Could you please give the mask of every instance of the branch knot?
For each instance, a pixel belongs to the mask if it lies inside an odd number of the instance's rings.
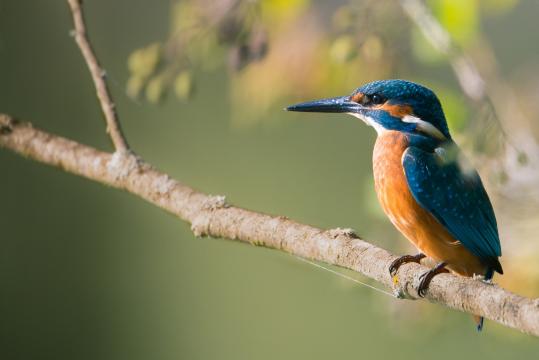
[[[0,114],[0,135],[7,135],[12,133],[13,129],[13,127],[19,122],[16,120],[9,116],[4,114]]]
[[[128,150],[129,151],[116,151],[111,157],[107,164],[107,171],[117,180],[122,180],[126,178],[131,172],[139,168],[140,161],[142,160],[132,152]]]
[[[191,229],[196,237],[202,237],[207,236],[210,232],[210,228],[212,215],[215,211],[219,209],[228,208],[229,206],[226,202],[226,197],[222,195],[209,195],[203,202],[200,208],[199,214],[195,217],[191,223]]]
[[[359,239],[359,237],[356,233],[354,229],[350,228],[342,228],[338,227],[336,228],[327,230],[328,235],[332,238],[335,239],[339,237],[340,236],[345,236],[350,237],[355,239]]]
[[[211,211],[216,210],[222,208],[226,208],[230,206],[226,203],[226,196],[222,195],[211,195],[203,202],[202,206],[202,210],[209,210]]]

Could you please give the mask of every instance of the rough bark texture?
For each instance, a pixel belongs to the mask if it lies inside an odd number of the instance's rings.
[[[388,252],[360,239],[350,231],[340,229],[324,230],[295,222],[283,216],[273,216],[227,205],[223,196],[208,195],[197,191],[169,177],[129,152],[106,153],[70,140],[41,131],[27,123],[15,121],[9,116],[0,114],[0,146],[11,150],[18,154],[113,187],[128,191],[190,223],[194,234],[198,236],[211,236],[241,241],[285,251],[302,257],[326,262],[356,271],[394,289],[399,297],[417,299],[417,288],[420,274],[429,269],[417,264],[405,264],[398,270],[398,281],[395,285],[388,271],[389,264],[397,257]],[[442,273],[433,279],[427,293],[426,298],[454,309],[482,316],[527,333],[539,336],[539,299],[529,299],[509,292],[495,285],[472,279]]]

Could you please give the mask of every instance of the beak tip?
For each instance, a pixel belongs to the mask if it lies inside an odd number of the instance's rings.
[[[349,101],[349,96],[342,96],[340,97],[330,98],[299,103],[297,104],[291,105],[284,108],[285,111],[302,112],[332,113],[341,113],[352,112],[356,111],[359,105],[355,103]]]

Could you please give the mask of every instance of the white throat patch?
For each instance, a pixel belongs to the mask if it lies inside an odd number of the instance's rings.
[[[418,117],[411,115],[406,115],[400,120],[407,123],[413,123],[417,124],[417,128],[424,133],[437,139],[442,140],[446,140],[446,138],[441,131],[438,130],[435,126],[428,122],[423,120]],[[379,135],[388,130],[378,123],[371,117],[367,116],[363,114],[353,113],[348,113],[348,114],[360,119],[366,124],[373,127],[376,131],[378,135]]]
[[[354,113],[347,113],[361,120],[366,124],[373,127],[376,131],[378,135],[382,134],[386,129],[372,118],[368,116],[362,114]]]

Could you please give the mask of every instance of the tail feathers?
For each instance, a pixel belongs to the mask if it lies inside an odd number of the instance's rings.
[[[476,327],[478,332],[481,332],[483,328],[484,320],[484,318],[480,316],[475,316],[475,315],[473,316],[475,323],[476,321]]]
[[[475,322],[476,322],[477,327],[476,327],[478,332],[481,332],[483,328],[484,323],[484,319],[482,316],[478,316],[474,315],[473,317]],[[485,280],[491,280],[494,274],[495,269],[489,268],[485,274]],[[502,273],[504,272],[499,272]]]

